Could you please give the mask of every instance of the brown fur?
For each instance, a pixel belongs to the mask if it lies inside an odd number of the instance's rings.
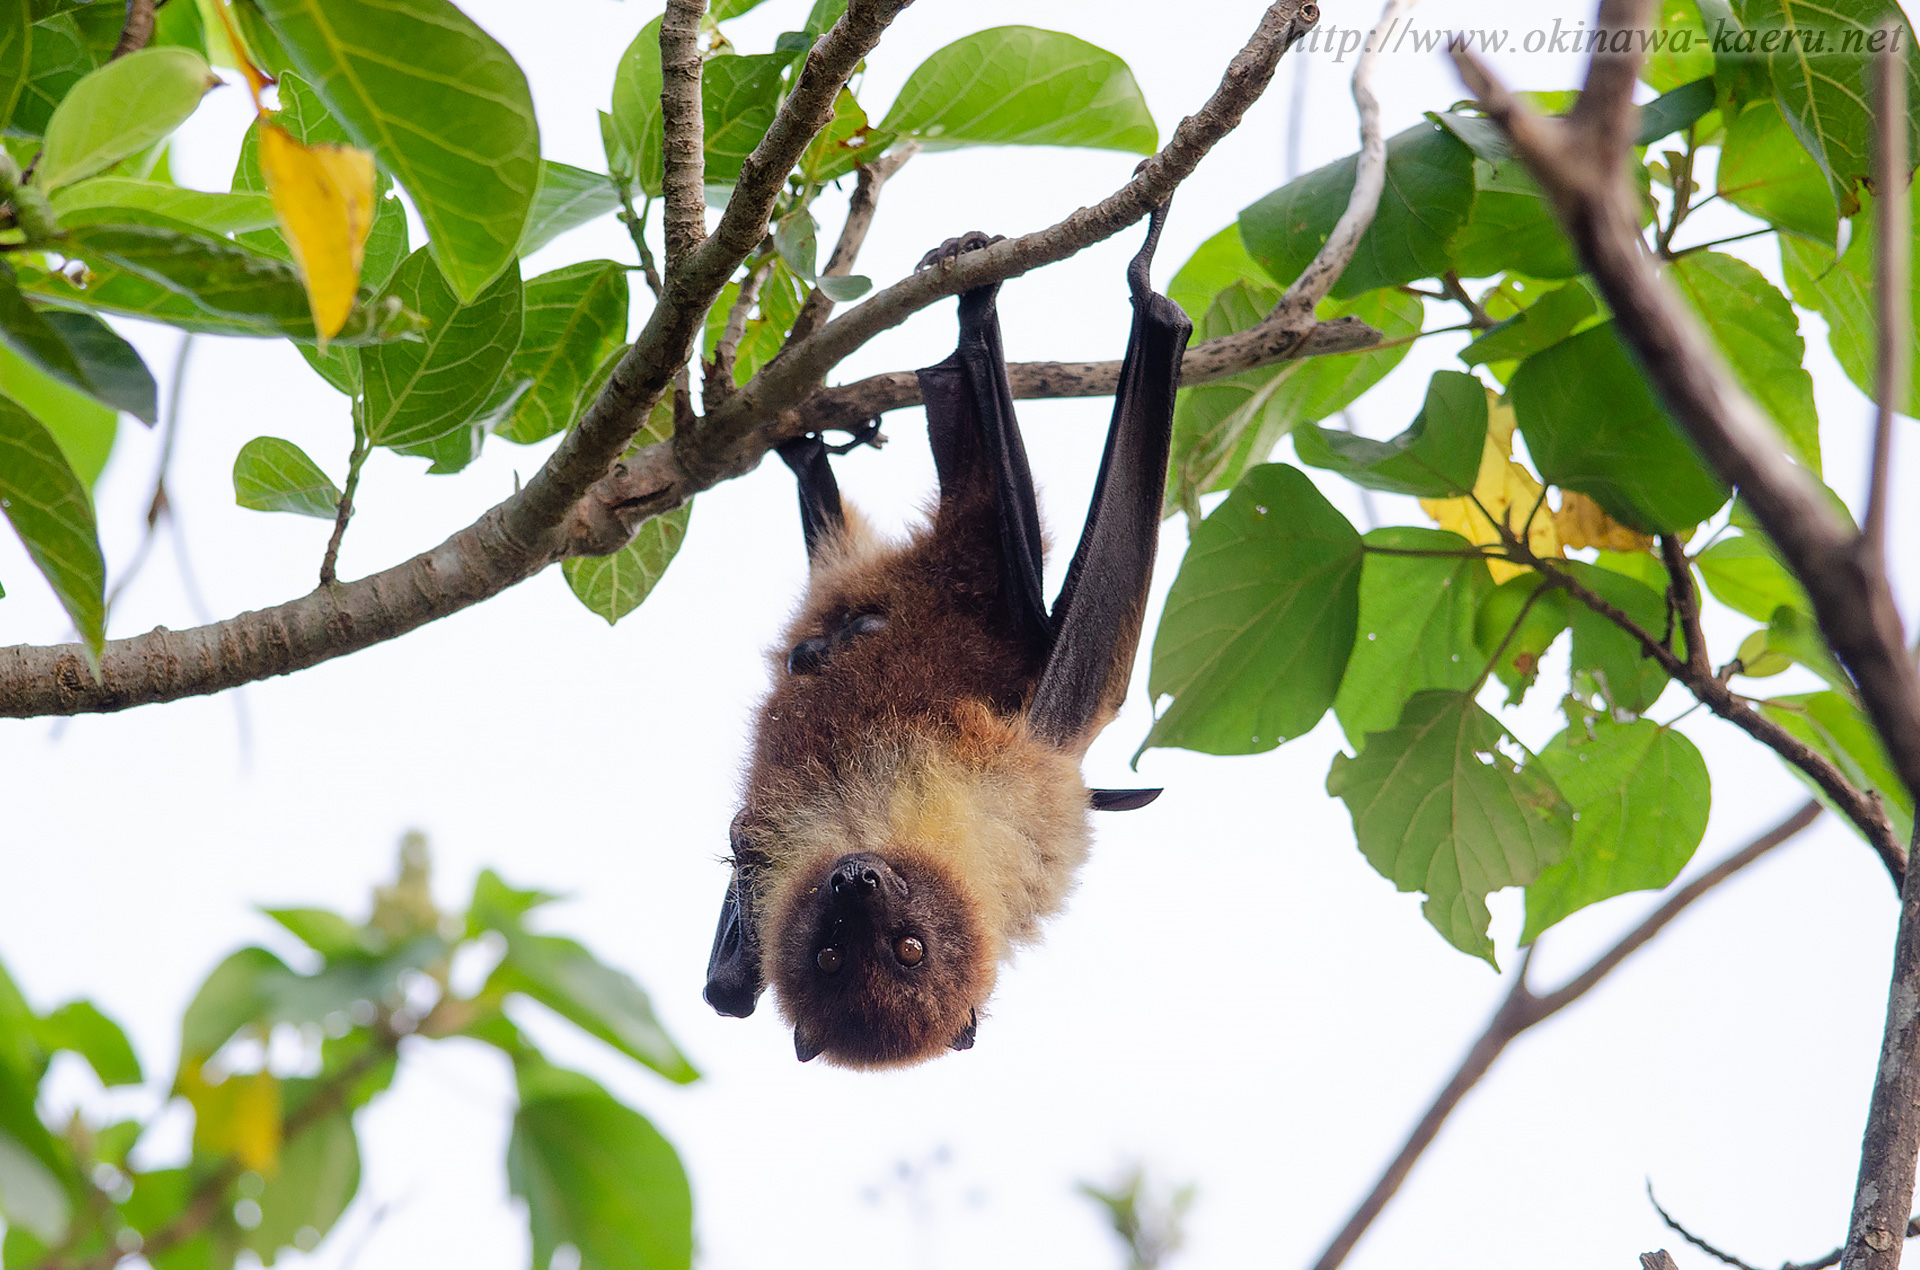
[[[1087,795],[1074,755],[1030,736],[1023,714],[1045,655],[1018,642],[1005,620],[993,535],[975,519],[993,515],[992,499],[963,493],[945,499],[934,520],[902,545],[884,543],[856,513],[817,553],[807,600],[773,655],[775,684],[762,709],[735,846],[752,882],[767,975],[798,1038],[837,1064],[870,1068],[922,1061],[943,1051],[987,999],[1001,962],[1062,904],[1088,848]],[[871,955],[825,977],[814,962],[826,932],[824,881],[839,859],[851,852],[875,852],[906,879],[913,895],[890,930],[872,932]],[[838,638],[817,673],[789,674],[787,654],[804,640]],[[890,940],[909,928],[928,948],[921,966],[902,968],[889,957]],[[851,618],[883,615],[882,628],[848,635]]]

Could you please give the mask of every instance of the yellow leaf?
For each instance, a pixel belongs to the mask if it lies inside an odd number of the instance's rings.
[[[1538,558],[1558,557],[1564,554],[1553,518],[1541,505],[1544,488],[1525,467],[1511,459],[1515,412],[1490,391],[1488,430],[1472,498],[1420,499],[1421,507],[1442,527],[1477,545],[1498,545],[1503,541],[1495,522],[1482,512],[1482,506],[1518,537],[1524,529],[1529,548]],[[1524,566],[1491,559],[1486,563],[1494,583],[1501,583],[1528,571]]]
[[[321,345],[344,327],[356,297],[367,237],[373,220],[375,170],[371,153],[351,147],[334,145],[307,146],[280,127],[263,123],[259,136],[259,161],[277,214],[306,288]]]
[[[207,1084],[196,1063],[184,1065],[178,1078],[178,1088],[195,1110],[194,1149],[215,1156],[232,1156],[247,1168],[269,1177],[277,1171],[283,1130],[280,1082],[268,1072],[229,1076],[218,1084]]]
[[[1646,551],[1652,548],[1654,539],[1615,522],[1594,500],[1576,492],[1562,490],[1560,509],[1552,515],[1563,548],[1574,549],[1589,547],[1618,552]]]

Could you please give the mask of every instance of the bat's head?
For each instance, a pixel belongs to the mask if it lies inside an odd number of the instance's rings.
[[[822,1055],[839,1067],[874,1068],[913,1064],[972,1044],[977,1010],[992,989],[995,953],[964,886],[921,853],[858,851],[839,856],[812,879],[788,892],[786,912],[776,915],[774,947],[768,949],[774,986],[793,1025],[797,1052],[803,1062]]]

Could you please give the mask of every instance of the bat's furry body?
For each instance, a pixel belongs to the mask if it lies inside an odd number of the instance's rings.
[[[1060,908],[1088,851],[1090,805],[1127,806],[1143,799],[1091,794],[1079,774],[1080,758],[1122,699],[1138,636],[1164,478],[1174,376],[1189,327],[1172,303],[1145,290],[1145,270],[1159,216],[1135,269],[1134,393],[1124,376],[1094,509],[1059,603],[1049,615],[1040,594],[1040,529],[999,348],[993,287],[961,297],[962,345],[948,361],[921,373],[942,493],[930,520],[903,543],[888,543],[841,502],[819,438],[804,438],[781,451],[798,476],[811,568],[808,596],[774,656],[774,687],[762,708],[743,806],[732,831],[736,866],[709,970],[708,999],[725,1014],[749,1014],[764,982],[772,983],[801,1055],[863,1068],[916,1062],[950,1048],[967,1048],[1001,963]],[[948,254],[985,243],[974,235],[948,244]],[[1151,347],[1141,354],[1144,294]]]

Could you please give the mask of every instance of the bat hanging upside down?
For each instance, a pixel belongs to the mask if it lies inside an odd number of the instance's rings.
[[[1166,207],[1159,208],[1128,272],[1134,315],[1105,452],[1084,533],[1052,612],[1043,603],[1041,525],[999,338],[994,284],[959,296],[960,345],[949,359],[918,373],[941,490],[932,520],[901,545],[882,540],[841,500],[822,438],[808,434],[779,448],[797,477],[811,581],[801,614],[788,630],[759,722],[743,807],[732,824],[733,868],[710,961],[705,998],[722,1015],[746,1017],[771,981],[803,1062],[823,1054],[834,1064],[862,1069],[906,1065],[970,1045],[1000,964],[1061,906],[1089,849],[1088,811],[1143,807],[1159,790],[1088,790],[1079,772],[1081,757],[1123,702],[1141,629],[1159,527],[1177,377],[1192,325],[1178,306],[1150,289],[1147,273]],[[996,241],[971,233],[928,254],[923,269]]]

